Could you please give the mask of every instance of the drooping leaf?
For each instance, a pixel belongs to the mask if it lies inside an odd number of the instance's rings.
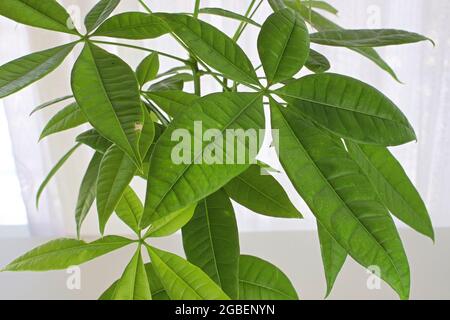
[[[202,14],[216,15],[219,16],[236,20],[247,23],[251,25],[253,25],[257,27],[261,27],[262,26],[250,18],[234,12],[221,8],[216,8],[210,7],[212,8],[207,7],[209,8],[200,8],[199,13]]]
[[[321,126],[341,136],[358,142],[391,146],[400,145],[416,139],[414,131],[404,114],[397,108],[393,102],[376,89],[358,80],[345,76],[327,73],[307,76],[290,83],[276,92],[296,110]]]
[[[129,66],[118,57],[88,42],[84,48],[74,67],[72,74],[72,89],[77,102],[92,126],[103,136],[113,142],[133,159],[137,166],[141,167],[141,157],[138,144],[140,132],[144,119],[143,111],[140,100],[139,86],[133,71]]]
[[[30,116],[39,111],[53,105],[66,100],[73,98],[73,95],[68,95],[62,97],[56,98],[41,104],[34,108],[30,114]]]
[[[148,251],[155,271],[164,287],[167,294],[172,300],[229,300],[229,298],[214,281],[209,278],[202,270],[183,259],[171,253],[147,246]]]
[[[219,191],[199,202],[193,218],[183,229],[183,245],[188,261],[201,268],[211,279],[215,281],[230,298],[237,299],[239,291],[238,275],[239,271],[239,258],[240,252],[238,231],[236,219],[232,204],[227,195],[223,190]]]
[[[149,55],[148,55],[139,65],[136,70],[136,73],[138,81],[141,87],[151,80],[155,79],[158,73],[160,65],[159,61],[159,57],[157,53],[153,53]]]
[[[73,43],[38,52],[36,52],[7,63],[0,67],[0,98],[3,98],[16,92],[24,88],[42,78],[54,70],[59,66],[72,50],[75,45],[76,44]]]
[[[38,271],[61,270],[75,265],[79,265],[108,253],[119,249],[132,243],[134,241],[118,236],[107,236],[103,238],[90,243],[79,240],[69,239],[60,239],[51,241],[32,250],[15,260],[5,267],[2,271]]]
[[[124,191],[122,197],[117,206],[115,210],[118,217],[133,230],[136,234],[140,234],[139,222],[142,216],[143,210],[143,205],[139,198],[132,188],[128,186]]]
[[[253,211],[260,214],[272,217],[285,218],[302,218],[301,214],[292,204],[282,186],[270,175],[262,173],[260,165],[252,165],[249,169],[229,182],[224,188],[229,196],[235,201]]]
[[[144,237],[145,238],[154,237],[164,237],[169,236],[180,230],[191,220],[194,214],[197,204],[194,204],[187,207],[171,213],[160,218],[152,222]]]
[[[87,33],[91,33],[94,30],[110,16],[110,15],[119,4],[121,0],[100,0],[91,10],[86,16],[84,22],[86,27]]]
[[[147,92],[147,96],[161,108],[165,112],[173,118],[177,117],[180,114],[190,108],[195,101],[199,99],[199,97],[193,94],[187,93],[183,91],[163,91],[155,92],[157,91]]]
[[[35,27],[72,34],[79,34],[75,27],[69,15],[66,11],[56,0],[2,0],[0,3],[0,14],[19,23]]]
[[[90,147],[96,151],[102,154],[106,153],[107,150],[111,147],[112,143],[108,140],[101,136],[95,129],[91,129],[81,134],[76,137],[76,142],[81,143]]]
[[[240,285],[239,296],[239,300],[298,300],[298,296],[295,289],[288,278],[282,271],[272,264],[259,258],[245,255],[241,255],[239,261],[239,287]]]
[[[325,228],[321,226],[320,222],[318,222],[317,225],[321,251],[322,258],[327,286],[326,297],[330,295],[337,277],[345,262],[347,257],[347,253],[332,237]]]
[[[267,18],[261,29],[258,39],[258,50],[267,78],[269,84],[278,83],[291,78],[304,66],[309,54],[309,35],[306,25],[301,17],[293,10],[287,8],[276,12]]]
[[[258,85],[259,82],[253,67],[249,59],[241,48],[230,38],[225,34],[210,24],[186,15],[176,14],[157,14],[166,21],[173,31],[186,45],[194,54],[210,66],[231,79],[240,82]]]
[[[76,103],[72,103],[60,111],[52,117],[43,130],[40,136],[39,141],[50,135],[57,133],[77,127],[87,122],[86,118],[79,107]]]
[[[258,130],[264,129],[264,117],[261,94],[255,93],[219,93],[206,96],[196,101],[188,113],[184,113],[174,120],[159,139],[152,154],[148,180],[148,189],[142,226],[147,226],[150,222],[176,211],[200,200],[220,189],[233,178],[247,169],[259,150]],[[201,121],[203,132],[213,128],[215,136],[209,137],[209,141],[200,144],[200,148],[192,148],[195,139],[199,143],[198,130]],[[229,128],[235,135],[228,138],[226,142],[221,145]],[[213,154],[216,149],[217,153]]]
[[[430,217],[428,213],[425,205],[420,195],[408,177],[401,165],[389,151],[387,148],[382,147],[356,144],[349,141],[347,145],[350,154],[359,165],[366,175],[379,195],[381,200],[394,215],[412,228],[434,240],[434,233]]]
[[[119,38],[138,40],[157,38],[165,34],[171,32],[165,23],[165,22],[156,15],[137,12],[126,12],[114,16],[105,21],[93,34],[93,36],[99,36]]]
[[[112,214],[115,210],[123,194],[130,183],[136,172],[136,168],[133,162],[124,152],[114,145],[106,152],[101,162],[97,183],[97,208],[99,220],[100,233],[103,234],[107,223]]]
[[[372,186],[359,167],[348,154],[340,140],[328,134],[321,131],[311,123],[299,116],[295,109],[278,106],[272,100],[272,128],[279,130],[280,147],[279,152],[280,161],[294,186],[313,212],[319,222],[338,243],[359,263],[365,267],[377,265],[381,271],[381,277],[397,291],[401,298],[405,299],[409,297],[410,277],[408,261],[404,251],[403,246],[391,216],[379,199]]]
[[[323,73],[329,70],[331,66],[330,63],[327,58],[323,55],[316,51],[311,49],[309,53],[309,55],[308,59],[305,64],[306,67],[311,71],[315,73]]]
[[[79,238],[80,236],[81,227],[96,197],[97,185],[97,179],[101,161],[104,155],[96,151],[89,164],[85,174],[82,181],[79,191],[75,214],[75,218],[77,227],[77,234]]]

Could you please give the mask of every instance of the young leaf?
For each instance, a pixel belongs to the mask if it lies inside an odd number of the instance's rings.
[[[74,25],[69,15],[63,7],[54,0],[0,0],[0,14],[19,23],[35,27],[77,35],[79,34]]]
[[[323,263],[325,275],[327,285],[326,298],[330,295],[337,277],[345,262],[347,257],[347,253],[332,237],[325,228],[321,226],[320,222],[318,222],[317,225]]]
[[[140,133],[140,128],[145,120],[140,99],[139,86],[133,71],[127,64],[118,57],[88,42],[84,48],[74,67],[72,74],[72,89],[77,102],[92,126],[103,136],[113,142],[133,159],[137,166],[141,167],[141,157],[138,144]]]
[[[252,165],[249,169],[229,182],[224,188],[229,196],[235,201],[256,213],[272,217],[285,218],[302,218],[301,214],[292,204],[282,186],[270,175],[263,175],[261,172],[261,167],[257,165]]]
[[[401,30],[389,29],[364,29],[362,30],[329,30],[311,34],[310,37],[312,42],[323,45],[345,47],[376,47],[405,44],[414,43],[422,41],[431,41],[434,45],[434,42],[428,38],[416,33],[409,32]]]
[[[193,94],[183,92],[183,91],[152,91],[145,94],[170,116],[173,118],[175,118],[180,114],[190,108],[195,101],[199,99],[199,97]]]
[[[169,297],[173,300],[229,300],[229,298],[214,281],[209,278],[202,270],[183,259],[171,253],[162,251],[152,247],[147,246],[148,251],[154,268]]]
[[[137,251],[130,262],[127,266],[121,278],[116,283],[114,291],[110,300],[152,300],[151,289],[148,281],[145,267],[142,258],[141,253],[141,249],[140,245]]]
[[[30,114],[30,116],[39,111],[53,105],[66,100],[73,98],[73,95],[69,95],[62,97],[53,99],[44,103],[43,103],[38,106],[34,108]]]
[[[329,70],[331,66],[330,63],[326,57],[316,51],[311,49],[309,53],[309,56],[305,64],[306,67],[311,71],[315,73],[323,73]]]
[[[260,85],[253,67],[249,59],[241,48],[231,39],[225,34],[210,24],[186,15],[176,14],[158,14],[158,16],[165,20],[174,32],[194,54],[210,66],[226,76],[226,77],[239,82]]]
[[[227,195],[222,189],[203,200],[199,202],[193,218],[182,230],[183,236],[183,245],[188,261],[201,268],[211,279],[215,281],[230,298],[237,299],[239,291],[238,275],[239,271],[239,258],[240,252],[238,231],[236,219],[232,204]]]
[[[133,162],[124,152],[114,145],[105,153],[100,166],[97,184],[97,206],[99,221],[100,232],[103,234],[107,223],[110,217],[116,208],[123,194],[130,183],[136,172],[136,168]]]
[[[96,197],[97,185],[97,179],[101,161],[104,155],[96,151],[89,164],[86,172],[83,178],[79,191],[75,214],[75,218],[77,227],[77,231],[78,239],[80,236],[81,227]]]
[[[240,21],[243,22],[253,25],[257,27],[261,27],[262,26],[250,18],[228,10],[221,8],[201,8],[199,11],[200,14],[204,14],[215,15]]]
[[[76,103],[72,103],[60,111],[54,116],[51,119],[47,124],[43,130],[40,136],[39,141],[50,135],[57,133],[77,127],[87,122],[86,118],[79,107]]]
[[[108,253],[119,249],[132,243],[134,241],[118,236],[108,236],[90,243],[78,240],[70,239],[60,239],[51,241],[34,249],[15,260],[5,267],[2,271],[39,271],[62,270],[74,265],[79,265]]]
[[[206,96],[196,101],[189,111],[181,115],[173,121],[158,141],[152,154],[148,180],[148,188],[142,226],[147,226],[152,221],[183,208],[202,199],[218,190],[235,177],[247,169],[254,158],[259,149],[258,129],[264,129],[264,115],[262,105],[262,96],[258,93],[219,93]],[[199,148],[192,148],[194,140],[198,140],[195,145],[199,143],[198,130],[200,122],[204,133],[207,129],[213,129],[217,136],[210,138],[209,142],[200,143]],[[233,129],[235,135],[226,140],[227,149],[223,141],[227,129]],[[239,132],[250,135],[249,139],[238,139]],[[176,139],[182,139],[182,141],[173,141],[172,136],[175,132]],[[256,144],[251,146],[249,151],[249,143]],[[212,155],[215,149],[217,153]]]
[[[239,261],[239,300],[298,300],[298,296],[295,289],[285,274],[275,266],[268,262],[256,257],[244,255],[241,255]]]
[[[194,214],[197,205],[196,203],[187,207],[171,213],[163,217],[151,222],[151,224],[144,237],[145,238],[154,237],[164,237],[169,236],[180,230],[183,227],[191,220]]]
[[[416,139],[414,131],[404,114],[397,108],[393,102],[376,89],[358,80],[345,76],[334,74],[318,74],[304,77],[290,83],[276,92],[296,110],[314,121],[321,126],[341,136],[358,142],[388,146],[400,145]]]
[[[356,144],[349,141],[347,145],[349,153],[352,157],[359,165],[370,181],[380,197],[381,200],[394,215],[412,228],[434,240],[434,233],[430,217],[424,203],[416,189],[408,177],[401,165],[389,151],[387,148],[382,147]]]
[[[91,33],[95,29],[109,17],[110,15],[119,4],[121,0],[100,0],[91,10],[87,15],[84,22],[86,27],[87,33]]]
[[[137,12],[126,12],[112,17],[105,21],[93,34],[93,36],[99,36],[119,38],[138,40],[157,38],[165,34],[170,32],[170,30],[162,19],[161,19],[156,15]]]
[[[402,243],[392,219],[360,168],[348,154],[340,140],[322,131],[306,120],[300,117],[296,111],[291,108],[284,108],[272,102],[272,128],[279,130],[281,148],[279,150],[280,161],[296,189],[308,205],[319,222],[338,243],[359,263],[365,267],[377,265],[381,271],[381,277],[397,291],[401,298],[408,299],[410,286],[410,275],[408,261],[404,251]]]
[[[140,233],[139,223],[142,216],[143,211],[143,207],[142,203],[137,195],[132,188],[128,186],[124,191],[122,197],[117,206],[115,210],[118,217],[126,224],[137,234],[139,235]]]
[[[288,79],[297,74],[304,65],[309,55],[309,34],[306,26],[302,19],[297,13],[290,9],[286,8],[270,15],[262,27],[258,39],[258,50],[267,78],[269,84],[278,83]]]
[[[102,154],[106,153],[107,150],[111,147],[112,143],[108,140],[101,136],[94,128],[83,133],[76,137],[76,142],[81,143],[90,147],[96,151]]]
[[[136,73],[138,81],[141,87],[147,83],[148,82],[154,79],[157,75],[160,67],[159,58],[158,54],[154,53],[153,53],[148,56],[141,62],[137,68]]]
[[[42,78],[54,70],[59,66],[72,50],[75,45],[75,43],[69,44],[35,53],[25,56],[10,62],[0,67],[0,98],[3,98],[16,92],[24,88]]]

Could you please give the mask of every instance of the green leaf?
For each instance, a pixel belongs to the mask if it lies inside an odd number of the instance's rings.
[[[229,78],[239,82],[260,85],[255,71],[249,59],[241,48],[231,39],[225,34],[210,24],[186,15],[176,14],[158,14],[158,16],[164,19],[175,33],[193,53],[207,64]]]
[[[109,17],[110,15],[119,4],[121,0],[100,0],[91,10],[87,15],[84,22],[88,33],[92,32],[95,29]]]
[[[146,95],[170,116],[173,118],[175,118],[180,114],[185,111],[192,106],[193,103],[199,99],[199,97],[193,94],[182,92],[184,91],[153,91],[151,92],[147,92]]]
[[[144,121],[139,142],[139,149],[143,159],[145,159],[154,141],[156,133],[155,124],[152,120],[149,112],[144,108],[143,113],[144,111]]]
[[[324,1],[320,1],[308,0],[307,1],[306,3],[308,7],[319,9],[326,11],[332,14],[336,15],[338,14],[338,10],[334,7],[328,3]]]
[[[41,104],[33,109],[33,110],[30,114],[30,116],[39,111],[53,105],[66,100],[73,98],[73,95],[69,95],[62,97],[53,99],[44,103]]]
[[[377,192],[381,200],[391,212],[392,214],[417,231],[429,237],[434,241],[434,233],[430,217],[428,213],[425,205],[418,192],[408,177],[401,165],[389,151],[387,148],[375,146],[363,145],[359,145],[351,142],[347,142],[348,151],[353,158],[359,165],[370,181]]]
[[[269,84],[278,83],[288,79],[297,74],[304,65],[309,55],[309,34],[306,26],[302,19],[297,13],[290,9],[286,8],[272,14],[263,25],[258,40],[258,50],[267,78]]]
[[[321,131],[308,121],[303,119],[291,108],[284,108],[272,102],[272,128],[279,130],[280,144],[279,155],[281,163],[294,186],[310,208],[320,223],[337,242],[359,263],[365,267],[378,266],[381,271],[381,277],[394,288],[403,299],[409,298],[410,276],[408,262],[402,243],[395,226],[394,222],[358,165],[350,157],[339,139]]]
[[[285,1],[283,0],[268,0],[268,2],[271,7],[275,12],[283,9],[286,8]]]
[[[140,233],[139,223],[142,216],[143,210],[143,205],[138,196],[131,187],[127,186],[124,191],[122,197],[117,206],[115,210],[118,217],[126,224],[137,234],[139,235]]]
[[[302,217],[301,213],[293,206],[282,186],[270,175],[261,173],[261,167],[257,165],[252,165],[249,169],[229,182],[225,187],[227,194],[235,201],[256,213],[272,217],[283,218],[294,218],[298,219]]]
[[[239,262],[239,282],[240,286],[239,295],[239,300],[298,300],[298,296],[295,289],[285,274],[275,266],[268,262],[256,257],[244,255],[241,255]]]
[[[325,228],[321,226],[320,222],[318,222],[317,225],[323,263],[327,287],[326,298],[330,295],[337,277],[345,262],[347,257],[347,253],[332,237]]]
[[[59,170],[72,155],[80,146],[82,144],[78,143],[67,152],[56,164],[50,171],[49,173],[41,184],[37,192],[36,199],[36,206],[38,209],[39,205],[40,199],[43,192],[51,180],[56,174]]]
[[[77,227],[77,234],[79,239],[80,235],[81,227],[88,213],[89,212],[96,197],[97,189],[97,179],[101,161],[104,155],[96,151],[89,164],[85,174],[82,181],[79,191],[75,214],[75,218]]]
[[[405,44],[414,43],[427,40],[435,44],[432,40],[419,34],[401,30],[389,29],[364,29],[360,30],[329,30],[311,34],[310,37],[312,42],[323,45],[343,47],[376,47]]]
[[[188,261],[202,269],[211,279],[215,281],[230,298],[234,299],[238,299],[239,287],[238,277],[239,269],[239,257],[240,253],[238,229],[235,214],[232,204],[227,195],[222,189],[203,200],[199,202],[193,218],[183,229],[183,245]]]
[[[68,239],[60,239],[51,241],[34,249],[15,260],[5,267],[2,271],[39,271],[62,270],[75,265],[79,265],[108,253],[119,249],[132,243],[134,241],[118,236],[107,236],[99,240],[89,243],[80,240]]]
[[[141,253],[141,249],[140,245],[137,251],[130,262],[127,266],[121,278],[117,282],[113,293],[111,299],[114,300],[152,300],[151,289],[148,281],[145,267],[142,258]]]
[[[54,116],[51,119],[47,124],[43,130],[40,136],[39,141],[50,135],[57,133],[77,127],[87,122],[86,118],[79,107],[76,103],[72,103],[60,111]]]
[[[159,57],[157,53],[152,53],[146,57],[139,65],[136,70],[136,73],[138,81],[141,86],[141,87],[147,83],[148,82],[152,80],[157,76],[159,69],[160,66]]]
[[[329,70],[331,67],[330,63],[326,57],[318,52],[311,49],[309,55],[307,62],[306,60],[305,66],[311,71],[315,73],[323,73]]]
[[[265,127],[261,93],[219,93],[206,96],[196,101],[188,113],[184,113],[174,120],[165,131],[158,141],[152,154],[148,180],[148,188],[142,226],[148,225],[150,221],[154,221],[200,200],[220,189],[233,178],[247,169],[255,157],[254,152],[258,152],[255,145],[251,145],[253,152],[249,152],[249,143],[259,143],[258,138],[259,130]],[[198,130],[199,123],[195,121],[201,121],[203,132],[213,128],[218,135],[210,139],[193,150],[193,138],[199,143]],[[220,145],[228,129],[242,129],[249,134],[248,139],[240,140],[236,130],[237,139],[227,139],[226,144]],[[175,131],[175,142],[171,136]],[[172,161],[172,155],[177,162]],[[212,155],[216,149],[216,156]]]
[[[99,220],[100,233],[103,234],[107,223],[112,214],[115,210],[123,194],[133,178],[136,172],[136,168],[133,162],[124,152],[114,145],[105,153],[100,166],[97,184],[97,208]]]
[[[276,92],[297,111],[311,119],[318,124],[338,135],[358,142],[388,146],[400,145],[416,139],[414,131],[407,119],[394,103],[376,89],[358,80],[345,76],[334,74],[318,74],[305,77],[290,83]]]
[[[163,217],[151,222],[151,224],[144,237],[145,238],[154,237],[164,237],[169,236],[180,230],[183,227],[191,220],[194,214],[197,205],[196,203],[187,207],[171,213]]]
[[[71,43],[66,45],[30,54],[5,64],[0,67],[0,98],[3,98],[12,94],[39,80],[57,68],[74,48],[75,43]]]
[[[168,296],[173,300],[229,300],[229,298],[214,281],[209,278],[202,270],[183,259],[171,253],[162,251],[152,247],[148,246],[147,247],[155,271],[164,287]]]
[[[77,136],[76,141],[77,142],[81,143],[90,147],[96,151],[102,154],[106,153],[107,150],[111,147],[112,143],[108,140],[101,136],[95,129],[91,129]]]
[[[156,91],[156,92],[161,91],[172,91],[174,90],[179,91],[183,90],[184,86],[184,83],[187,82],[193,81],[193,77],[191,74],[183,73],[179,73],[164,79],[151,85],[149,89],[149,92]]]
[[[72,21],[65,9],[55,0],[49,0],[45,1],[39,0],[2,0],[0,3],[0,14],[19,23],[35,27],[78,35],[78,31],[76,30]]]
[[[139,40],[157,38],[165,34],[171,32],[165,23],[165,22],[156,15],[137,12],[126,12],[112,17],[105,21],[93,34],[93,36],[101,36],[119,38]]]
[[[74,67],[72,74],[72,89],[77,102],[92,126],[103,136],[113,142],[133,159],[137,166],[141,167],[141,156],[139,152],[139,140],[140,132],[139,127],[143,125],[144,117],[140,99],[139,86],[133,71],[127,64],[118,57],[88,42],[84,48]]]
[[[257,27],[261,27],[262,26],[250,18],[234,12],[221,8],[201,8],[199,11],[200,14],[204,14],[215,15],[240,21]]]

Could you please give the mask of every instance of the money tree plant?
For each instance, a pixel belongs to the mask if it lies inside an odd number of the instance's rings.
[[[22,57],[0,67],[0,98],[8,96],[39,80],[57,68],[77,46],[82,48],[70,74],[71,92],[37,107],[33,113],[64,101],[69,104],[54,115],[42,131],[41,139],[85,124],[90,129],[77,136],[66,155],[57,163],[37,192],[37,203],[49,181],[78,148],[91,148],[93,155],[80,185],[75,215],[78,239],[57,239],[35,248],[4,267],[2,271],[39,271],[58,270],[81,264],[127,246],[137,248],[130,261],[125,261],[123,275],[101,295],[101,299],[299,299],[294,286],[279,268],[259,258],[240,254],[239,234],[232,200],[259,214],[278,218],[301,219],[302,215],[291,203],[285,191],[271,175],[260,174],[269,167],[255,159],[262,142],[258,133],[266,129],[264,106],[270,109],[271,129],[277,132],[279,160],[290,181],[316,218],[328,295],[348,255],[365,268],[377,266],[380,277],[404,299],[410,296],[410,271],[407,257],[392,216],[434,240],[432,224],[423,201],[401,166],[388,149],[418,139],[404,114],[392,101],[372,86],[351,77],[328,72],[331,63],[319,51],[322,46],[345,47],[372,61],[396,80],[395,73],[376,51],[377,47],[414,43],[430,39],[418,34],[395,29],[351,30],[342,28],[329,19],[337,10],[325,1],[268,0],[273,12],[263,21],[255,21],[255,14],[264,0],[248,0],[247,12],[232,12],[219,7],[207,7],[199,0],[192,0],[193,12],[152,12],[152,1],[137,0],[142,6],[141,12],[113,13],[121,0],[100,0],[86,15],[83,28],[76,28],[65,8],[54,0],[1,0],[0,15],[25,25],[73,35],[73,42]],[[186,259],[154,247],[152,239],[172,235],[181,229]],[[121,58],[104,49],[104,45],[115,45],[148,52],[148,56],[134,70]],[[81,226],[95,201],[101,238],[91,243],[80,239]],[[134,40],[154,39],[163,36],[172,37],[179,45],[179,55],[168,54],[164,49],[130,44]],[[250,28],[257,35],[258,61],[252,61],[238,44],[242,34]],[[105,227],[114,213],[136,234],[133,238],[105,234]],[[201,19],[207,14],[237,21],[238,28],[228,34]],[[147,180],[146,198],[141,200],[130,184],[133,179]],[[201,86],[206,82],[217,81],[218,92],[205,95]],[[176,67],[166,70],[160,68],[159,59],[172,59]],[[194,134],[199,124],[209,138]],[[245,132],[230,140],[229,132]],[[127,39],[125,43],[109,39]]]

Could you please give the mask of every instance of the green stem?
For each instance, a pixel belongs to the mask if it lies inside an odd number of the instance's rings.
[[[150,100],[145,94],[146,93],[142,93],[143,96],[146,101],[145,103],[156,115],[159,119],[163,125],[167,127],[169,125],[169,121],[161,112]]]
[[[147,6],[143,0],[138,0],[140,3],[145,9],[147,11],[150,13],[152,13],[152,10]]]
[[[246,21],[243,26],[240,30],[238,35],[237,36],[235,40],[237,42],[245,30],[248,25],[248,24]],[[260,1],[253,11],[250,15],[249,17],[250,19],[253,18],[253,17],[262,4],[264,0],[260,0]]]
[[[243,28],[243,27],[245,23],[243,20],[239,25],[233,37],[233,40],[236,41],[239,35],[241,28]],[[245,17],[248,17],[253,7],[256,2],[256,0],[252,0],[245,14]]]
[[[201,0],[196,0],[195,4],[194,13],[194,18],[198,18],[200,8],[200,4]]]

